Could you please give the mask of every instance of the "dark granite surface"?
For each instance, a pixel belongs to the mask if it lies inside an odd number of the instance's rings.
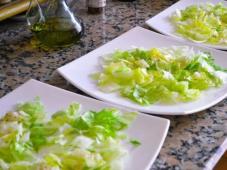
[[[61,76],[57,74],[55,70],[59,67],[93,50],[125,32],[137,25],[144,26],[144,21],[177,1],[175,0],[138,0],[134,2],[122,2],[115,0],[107,0],[107,6],[104,13],[99,15],[88,15],[86,9],[84,0],[78,0],[71,4],[72,9],[83,19],[85,26],[85,34],[79,43],[68,48],[51,50],[45,50],[35,47],[31,42],[32,33],[27,28],[25,20],[19,21],[14,19],[10,19],[0,23],[0,97],[6,94],[25,82],[27,80],[32,78],[75,92],[84,94],[82,92],[66,82]],[[227,100],[224,100],[215,106],[205,111],[195,114],[187,116],[176,116],[168,117],[171,121],[171,127],[162,149],[157,159],[151,168],[152,170],[159,169],[196,169],[210,169],[216,164],[217,160],[227,147]]]

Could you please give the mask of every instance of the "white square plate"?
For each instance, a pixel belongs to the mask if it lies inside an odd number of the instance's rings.
[[[12,92],[0,99],[0,109],[1,111],[0,116],[3,116],[6,112],[14,109],[15,105],[20,102],[24,102],[34,100],[38,95],[45,106],[47,112],[54,112],[66,108],[70,103],[75,102],[82,104],[82,111],[91,110],[100,110],[106,107],[115,107],[115,106],[99,101],[70,92],[50,85],[45,84],[35,80],[30,80],[24,84],[16,89]],[[126,163],[125,170],[148,170],[153,163],[157,156],[163,144],[165,138],[167,134],[169,126],[169,120],[162,118],[155,117],[139,113],[136,119],[129,128],[126,133],[131,137],[137,139],[141,142],[140,146],[134,149],[129,149],[129,159]],[[129,111],[124,109],[119,109],[123,111]]]
[[[223,86],[217,89],[212,89],[202,93],[201,97],[197,100],[192,102],[184,103],[179,103],[172,105],[155,104],[148,106],[142,106],[130,101],[126,98],[121,97],[118,93],[105,93],[99,90],[95,82],[91,79],[90,75],[100,70],[100,56],[110,53],[117,49],[123,49],[121,50],[131,49],[132,46],[143,47],[147,49],[154,47],[169,47],[173,45],[186,45],[194,47],[195,50],[200,48],[205,51],[209,51],[214,57],[216,63],[226,68],[227,68],[227,53],[212,49],[199,47],[194,46],[192,43],[183,43],[172,38],[158,34],[140,27],[137,27],[120,36],[112,41],[74,61],[58,69],[58,72],[67,80],[75,86],[82,90],[88,94],[97,98],[103,100],[140,111],[155,114],[160,114],[179,115],[188,114],[200,111],[212,106],[223,99],[227,96],[227,85]]]
[[[146,21],[146,24],[155,30],[163,34],[171,36],[185,41],[190,41],[182,37],[176,33],[174,23],[173,25],[170,21],[170,17],[176,10],[177,9],[181,10],[191,5],[196,5],[203,4],[209,2],[215,4],[222,2],[226,7],[227,5],[227,1],[219,0],[181,0],[179,1],[168,8],[164,10],[150,19]],[[227,50],[227,45],[217,45],[205,44],[205,43],[201,45],[218,49]]]

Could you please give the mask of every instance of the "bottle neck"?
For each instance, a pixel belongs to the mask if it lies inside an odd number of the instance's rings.
[[[47,10],[46,14],[47,12],[49,16],[65,17],[63,16],[70,11],[67,5],[65,0],[49,0],[48,7],[47,6]]]
[[[64,0],[49,0],[49,2],[48,7],[52,10],[54,10],[60,7],[64,2]],[[63,2],[62,3],[62,1],[63,1]]]

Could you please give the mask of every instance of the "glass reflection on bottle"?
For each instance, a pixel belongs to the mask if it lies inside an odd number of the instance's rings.
[[[72,13],[64,0],[49,0],[40,4],[38,0],[31,0],[29,9],[27,13],[27,22],[31,30],[35,36],[37,40],[41,42],[44,45],[50,47],[60,47],[69,45],[78,42],[81,37],[83,33],[83,26],[81,20]]]

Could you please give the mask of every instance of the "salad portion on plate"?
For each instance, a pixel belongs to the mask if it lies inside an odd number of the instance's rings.
[[[208,108],[221,101],[227,96],[226,75],[225,69],[227,66],[226,53],[221,51],[195,45],[191,43],[179,41],[173,38],[165,36],[159,34],[140,27],[136,27],[101,47],[59,68],[58,71],[65,79],[86,93],[99,99],[147,113],[169,115],[182,115],[194,113]],[[135,47],[138,49],[131,49]]]
[[[181,36],[198,43],[207,43],[217,45],[227,45],[227,6],[224,6],[221,2],[217,4],[207,3],[197,5],[193,5],[189,6],[182,10],[176,9],[176,12],[172,14],[171,18],[171,22],[174,24],[176,32],[177,33]]]
[[[168,119],[161,118],[143,114],[103,102],[67,91],[35,80],[30,80],[10,93],[0,99],[0,169],[9,170],[69,170],[73,169],[80,170],[118,170],[122,169],[127,170],[149,169],[155,160],[164,142],[170,123]]]
[[[215,64],[213,57],[210,53],[201,51],[196,52],[194,49],[187,46],[172,46],[174,47],[162,48],[152,48],[148,50],[137,48],[131,50],[121,51],[116,51],[112,54],[104,56],[100,65],[101,71],[92,75],[92,76],[101,91],[106,92],[119,92],[121,96],[129,99],[132,101],[142,105],[150,105],[154,103],[175,104],[179,102],[188,102],[196,100],[200,97],[202,91],[212,88],[217,88],[227,82],[227,70]]]
[[[80,104],[76,103],[70,104],[66,110],[58,111],[51,115],[50,119],[47,119],[47,115],[44,106],[37,97],[34,101],[21,104],[17,106],[15,110],[7,112],[0,120],[0,169],[7,170],[42,170],[46,169],[53,170],[69,170],[74,169],[79,170],[83,170],[87,169],[92,170],[122,170],[124,169],[123,165],[124,159],[127,155],[128,151],[122,144],[123,141],[130,143],[134,146],[140,145],[140,142],[136,140],[129,140],[127,136],[123,131],[128,128],[129,124],[136,118],[137,113],[133,112],[123,113],[117,109],[111,108],[104,108],[99,111],[87,111],[81,115],[80,110]]]
[[[190,41],[210,47],[225,50],[227,50],[227,2],[222,0],[205,0],[201,1],[185,0],[180,0],[168,8],[151,18],[146,21],[147,25],[163,34],[171,36],[180,39]]]

